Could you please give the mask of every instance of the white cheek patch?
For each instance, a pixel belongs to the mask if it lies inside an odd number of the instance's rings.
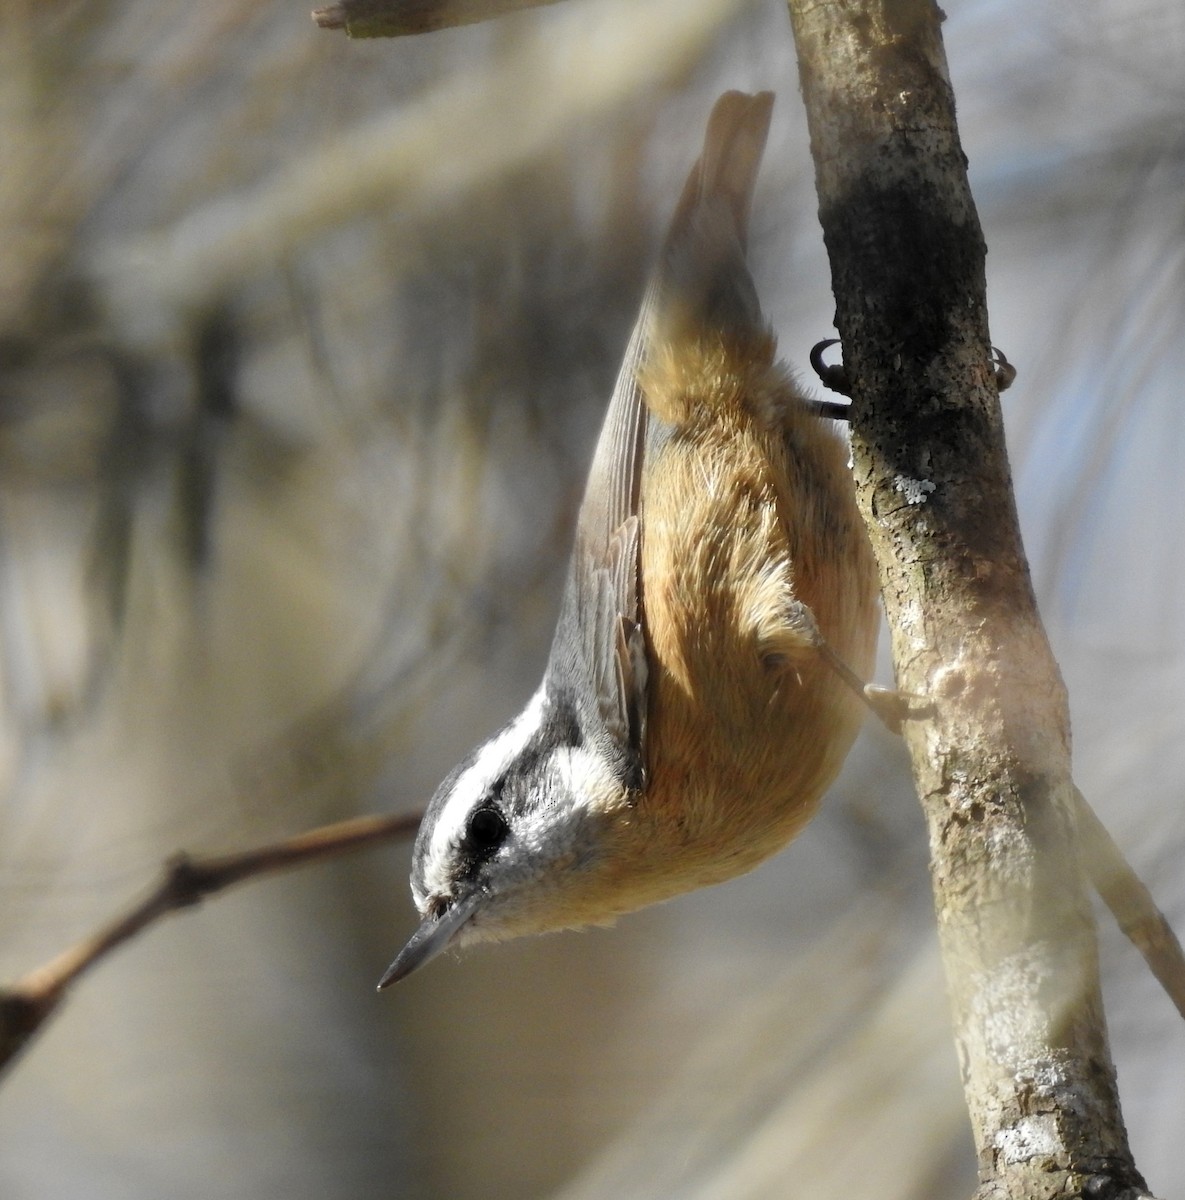
[[[459,775],[446,802],[438,812],[426,853],[423,872],[423,890],[415,889],[414,899],[421,912],[432,895],[448,894],[452,888],[452,869],[456,850],[471,814],[493,784],[525,748],[542,726],[546,705],[545,689],[541,686],[518,716],[498,734],[482,746],[471,766]]]
[[[557,793],[579,808],[595,812],[609,811],[622,805],[626,794],[621,781],[604,758],[593,751],[582,747],[562,750],[555,755],[555,770],[560,786]]]

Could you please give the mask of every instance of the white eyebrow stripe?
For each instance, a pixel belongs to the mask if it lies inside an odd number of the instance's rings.
[[[492,785],[541,728],[547,707],[546,688],[542,684],[518,716],[478,750],[475,760],[456,780],[449,798],[439,812],[430,840],[423,872],[423,892],[416,891],[414,898],[421,910],[432,895],[448,894],[451,890],[450,864],[471,812]]]

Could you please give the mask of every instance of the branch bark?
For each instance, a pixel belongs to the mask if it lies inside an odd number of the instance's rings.
[[[369,816],[356,818],[321,827],[285,840],[229,855],[193,858],[182,852],[168,860],[157,884],[139,901],[86,938],[0,992],[0,1071],[6,1068],[57,1009],[73,983],[120,946],[169,913],[195,905],[237,883],[301,865],[324,861],[366,846],[409,838],[416,833],[422,813],[383,817]]]
[[[789,0],[811,133],[820,208],[851,391],[853,458],[859,498],[879,562],[899,687],[934,698],[932,710],[904,730],[930,832],[932,878],[947,982],[982,1181],[976,1199],[1147,1196],[1131,1156],[1120,1110],[1101,1003],[1093,922],[1076,843],[1066,694],[1038,615],[1017,522],[988,335],[982,232],[969,188],[940,30],[941,13],[931,0]]]

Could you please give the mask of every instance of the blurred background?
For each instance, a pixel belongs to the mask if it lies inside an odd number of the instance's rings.
[[[786,357],[801,365],[833,314],[788,20],[781,0],[584,0],[404,42],[356,42],[316,28],[297,0],[2,0],[0,41],[0,972],[12,980],[89,931],[146,885],[166,854],[225,852],[359,812],[417,810],[457,758],[519,708],[542,671],[584,470],[654,250],[719,90],[773,88],[780,96],[755,211],[754,272]],[[88,978],[0,1085],[0,1193],[9,1200],[267,1197],[743,1200],[774,1196],[926,1199],[970,1194],[974,1167],[932,928],[924,830],[898,745],[869,727],[816,821],[793,847],[751,876],[593,931],[471,951],[376,997],[373,984],[414,924],[406,845],[246,886],[151,930]],[[1022,521],[1044,611],[1073,698],[1077,778],[1175,924],[1185,933],[1185,671],[1181,379],[1185,378],[1185,8],[1168,0],[955,0],[945,34],[987,244],[993,339],[1021,369],[1005,401]],[[1185,1195],[1185,1026],[1105,915],[1099,924],[1112,1040],[1136,1159],[1158,1196]]]

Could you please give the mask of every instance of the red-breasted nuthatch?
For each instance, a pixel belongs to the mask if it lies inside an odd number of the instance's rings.
[[[380,988],[401,979],[447,947],[610,921],[628,911],[745,872],[784,846],[805,824],[842,763],[862,719],[858,683],[871,669],[877,626],[875,570],[846,467],[847,447],[780,365],[745,259],[749,212],[774,97],[728,92],[711,113],[701,158],[689,177],[625,356],[592,463],[555,638],[542,683],[521,714],[453,771],[433,797],[415,843],[412,891],[424,921],[383,977]]]

